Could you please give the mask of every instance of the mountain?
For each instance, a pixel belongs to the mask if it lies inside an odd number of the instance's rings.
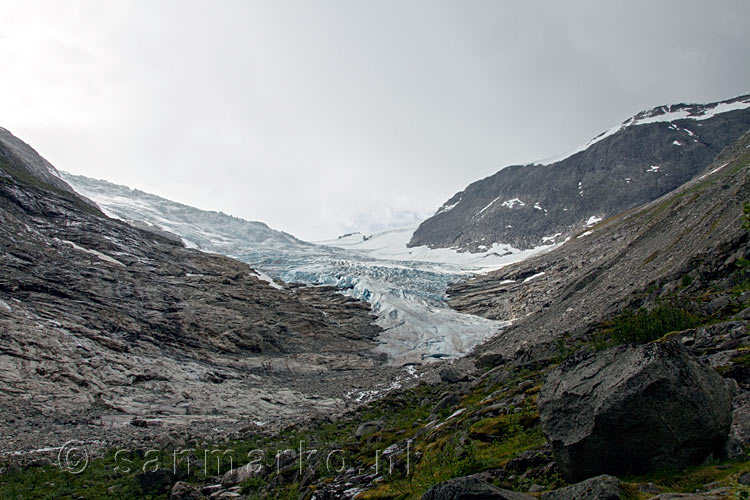
[[[628,309],[651,308],[668,299],[688,303],[691,314],[709,317],[726,306],[739,307],[731,290],[735,286],[746,286],[746,280],[737,263],[749,253],[747,227],[743,223],[744,204],[750,201],[750,133],[746,133],[692,180],[672,192],[633,210],[622,213],[580,231],[556,250],[454,285],[448,290],[451,306],[461,311],[489,318],[511,319],[513,323],[502,334],[477,349],[475,355],[490,363],[511,359],[517,361],[547,359],[555,356],[560,342],[572,343],[588,338],[607,321]]]
[[[389,364],[427,363],[466,354],[475,346],[498,332],[505,323],[457,312],[447,307],[445,291],[449,284],[463,279],[469,274],[496,268],[554,248],[552,244],[530,251],[521,251],[504,244],[473,254],[447,249],[434,250],[427,247],[406,248],[414,228],[399,229],[368,235],[355,234],[329,241],[306,243],[285,233],[268,228],[265,224],[182,205],[157,196],[107,182],[64,173],[62,177],[78,191],[95,201],[108,215],[201,249],[234,257],[250,265],[264,276],[290,283],[334,286],[340,293],[369,303],[377,317],[376,324],[382,328],[375,351],[388,357]]]
[[[295,307],[295,297],[317,307],[331,299],[330,290],[284,285],[279,290],[242,273],[250,268],[232,260],[183,248],[173,240],[108,219],[70,194],[49,193],[36,178],[30,187],[1,169],[3,266],[20,286],[18,290],[0,280],[2,415],[0,431],[9,450],[24,440],[46,446],[54,429],[54,445],[36,451],[55,465],[14,468],[0,460],[0,496],[11,498],[299,498],[314,500],[366,498],[392,499],[495,498],[744,498],[750,479],[750,336],[750,279],[750,131],[685,184],[655,200],[581,229],[553,250],[449,286],[450,305],[466,313],[511,320],[511,325],[461,359],[403,370],[409,381],[371,359],[373,369],[353,369],[368,359],[343,348],[333,330],[334,345],[314,343],[317,352],[284,352],[275,357],[239,350],[235,358],[225,349],[203,349],[190,345],[217,342],[210,328],[198,339],[193,323],[222,308],[246,307],[263,318],[267,308]],[[442,275],[418,274],[403,261],[379,261],[366,254],[402,255],[405,230],[369,237],[350,235],[338,242],[353,253],[339,263],[342,277],[355,276],[347,267],[369,269],[358,277],[402,276],[406,282],[427,281]],[[130,332],[140,316],[178,318],[191,343],[175,343],[183,332],[172,331],[172,342],[118,338],[103,328],[89,332],[70,321],[105,320],[100,305]],[[130,439],[120,459],[114,451],[94,457],[81,471],[60,446],[67,437],[91,436],[96,426],[79,424],[97,414],[103,443]],[[312,419],[269,432],[246,421],[266,411],[292,411],[305,405]],[[322,316],[360,321],[367,314],[361,304],[339,297],[354,315],[330,303]],[[170,433],[159,444],[139,439],[190,417],[190,436]],[[560,444],[559,431],[594,442],[574,459],[564,454],[580,440]],[[300,273],[327,277],[335,267],[316,259]],[[368,340],[356,335],[362,324],[349,323],[350,347],[367,349]],[[127,293],[143,294],[149,304],[126,316],[135,305]],[[82,297],[80,286],[98,286],[103,273],[109,286]],[[283,338],[314,337],[316,333],[303,329],[281,333]],[[59,284],[46,258],[69,274]],[[423,308],[427,322],[440,323],[445,316]],[[337,393],[355,391],[344,412]],[[140,406],[143,417],[128,421],[128,409]],[[74,397],[77,413],[58,417]],[[230,348],[240,348],[232,334],[221,336]],[[110,289],[128,291],[116,297],[123,305],[112,303]],[[565,397],[550,405],[550,393],[558,390]],[[306,309],[294,309],[288,315],[303,320]],[[695,445],[707,433],[711,448]],[[76,244],[61,246],[51,234]],[[128,349],[120,356],[109,352],[123,345]],[[283,328],[291,319],[284,315],[276,324]],[[137,248],[119,244],[126,236]],[[139,282],[130,281],[127,274],[138,272]],[[93,405],[85,399],[97,390]],[[686,460],[674,464],[676,452]],[[374,394],[366,405],[355,404]]]
[[[7,453],[52,446],[73,438],[92,440],[104,446],[118,442],[128,444],[177,428],[220,435],[229,423],[238,428],[256,421],[288,421],[345,406],[358,392],[391,384],[394,371],[383,365],[375,340],[380,331],[367,304],[335,292],[334,288],[282,285],[266,279],[244,262],[183,247],[180,241],[109,218],[56,175],[56,171],[28,146],[4,131],[0,135],[0,381],[0,430]],[[271,236],[300,244],[278,232]]]
[[[555,241],[562,241],[581,229],[611,216],[653,200],[679,187],[708,166],[722,149],[736,141],[750,126],[750,94],[725,101],[708,104],[681,104],[657,107],[640,113],[596,137],[580,148],[560,158],[533,164],[510,166],[489,177],[473,183],[443,204],[433,216],[423,222],[414,233],[409,245],[436,248],[455,248],[477,253],[501,242],[523,250]]]
[[[202,210],[178,203],[135,189],[101,180],[97,180],[60,171],[60,177],[82,195],[93,201],[109,216],[121,219],[147,230],[160,231],[178,235],[187,247],[228,255],[237,255],[251,248],[286,248],[292,246],[306,246],[306,243],[287,233],[271,229],[263,222],[249,221],[218,212]]]

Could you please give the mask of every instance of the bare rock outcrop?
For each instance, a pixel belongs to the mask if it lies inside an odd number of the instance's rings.
[[[620,346],[607,351],[575,355],[547,375],[538,401],[543,430],[552,446],[555,459],[561,471],[572,482],[601,474],[620,474],[643,473],[662,467],[681,467],[700,463],[713,453],[720,453],[728,435],[731,423],[732,395],[724,379],[676,342],[657,342],[652,344]]]

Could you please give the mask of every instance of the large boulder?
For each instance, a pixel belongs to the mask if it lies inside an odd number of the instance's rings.
[[[568,480],[577,481],[601,474],[642,473],[662,467],[680,467],[701,462],[711,454],[720,452],[727,438],[731,422],[732,397],[724,379],[675,342],[656,342],[651,344],[621,346],[602,352],[577,354],[549,373],[542,389],[538,403],[543,430],[551,444],[556,462]]]
[[[457,478],[435,485],[423,495],[422,500],[534,500],[534,497],[521,493],[501,489],[489,483],[478,477],[470,476]]]

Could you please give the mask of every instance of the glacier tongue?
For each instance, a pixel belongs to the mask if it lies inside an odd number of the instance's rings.
[[[377,317],[376,323],[383,328],[376,351],[387,354],[392,364],[422,363],[461,356],[483,341],[500,332],[509,322],[495,321],[456,312],[447,306],[445,292],[447,285],[474,273],[500,267],[554,247],[550,245],[522,252],[504,245],[493,244],[486,252],[474,254],[447,249],[406,248],[414,228],[389,231],[369,237],[357,235],[317,244],[307,243],[265,225],[214,212],[203,211],[125,187],[62,172],[63,178],[81,194],[93,200],[110,216],[152,225],[180,236],[190,246],[238,258],[260,271],[263,278],[316,285],[330,285],[338,287],[341,293],[370,302]]]

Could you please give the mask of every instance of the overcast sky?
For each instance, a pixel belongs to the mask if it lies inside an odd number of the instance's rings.
[[[715,101],[750,92],[750,1],[714,1],[543,2],[402,0],[136,1],[0,1],[0,124],[27,142],[60,169],[135,187],[187,204],[257,220],[309,240],[324,239],[355,230],[366,232],[412,224],[430,215],[455,192],[509,164],[535,161],[569,150],[643,109],[665,103]]]

